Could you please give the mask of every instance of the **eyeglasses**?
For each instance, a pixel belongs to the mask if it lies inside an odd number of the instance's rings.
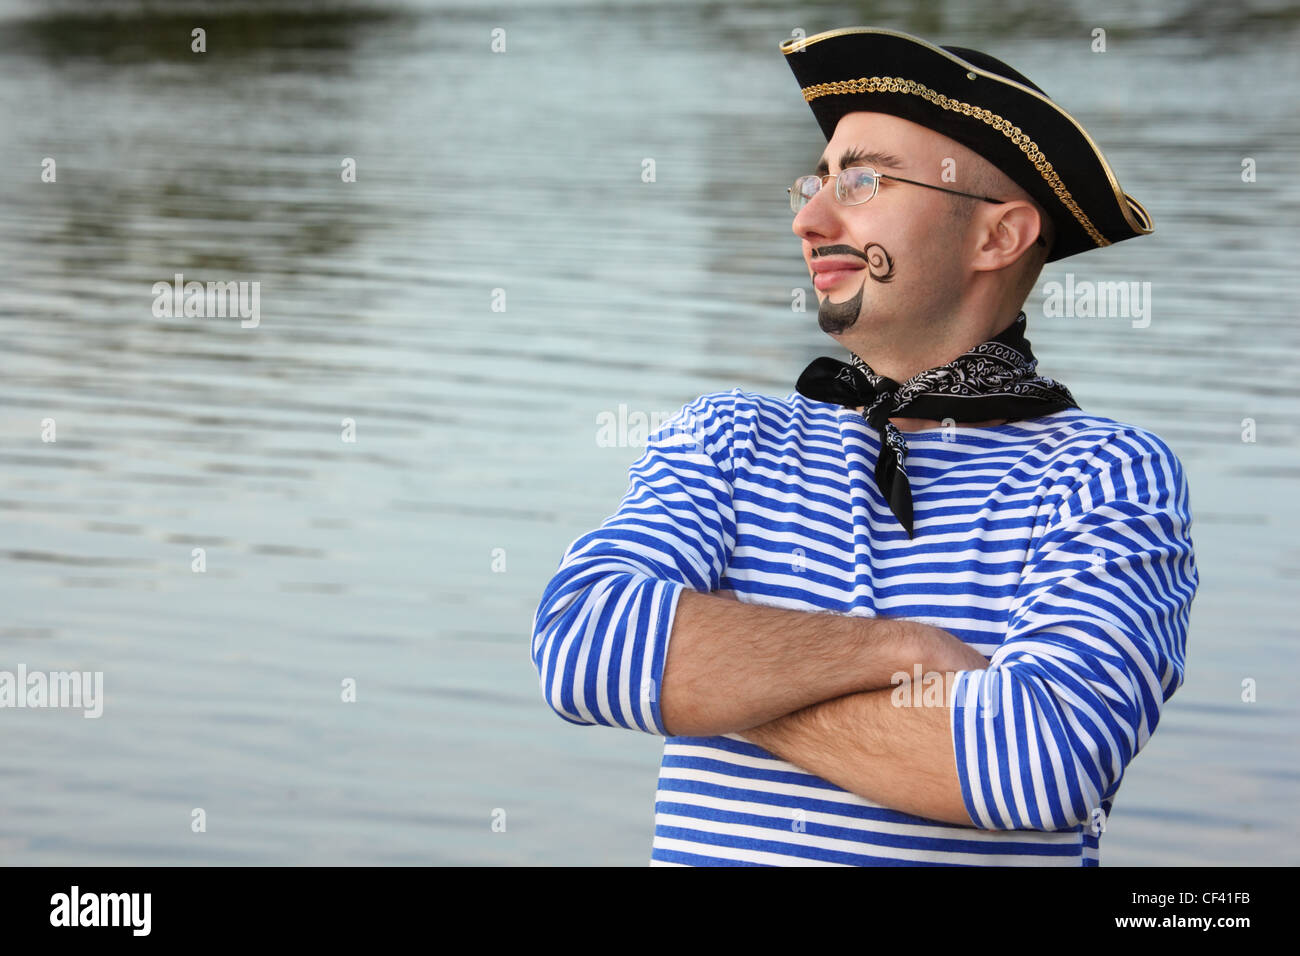
[[[881,173],[866,165],[846,168],[836,175],[807,175],[797,178],[791,187],[787,187],[792,212],[796,214],[819,192],[828,178],[836,181],[834,196],[840,204],[848,206],[864,204],[876,196],[881,179],[886,179],[906,183],[995,204],[1001,204],[1008,201],[968,193]],[[1038,245],[1045,246],[1045,240],[1040,235],[1036,240]]]

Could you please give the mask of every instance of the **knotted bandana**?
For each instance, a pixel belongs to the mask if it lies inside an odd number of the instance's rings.
[[[897,416],[963,422],[997,419],[1023,420],[1078,406],[1068,389],[1059,382],[1034,374],[1038,363],[1024,334],[1026,316],[1022,311],[1006,330],[946,364],[920,372],[902,384],[876,373],[856,354],[848,364],[827,356],[814,360],[800,376],[795,389],[808,398],[852,408],[863,406],[865,420],[883,436],[874,474],[879,488],[910,538],[914,538],[912,497],[905,467],[907,447],[903,434],[889,419]]]

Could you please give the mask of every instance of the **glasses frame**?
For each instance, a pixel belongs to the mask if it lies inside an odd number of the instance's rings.
[[[827,179],[836,179],[834,196],[837,203],[846,206],[862,205],[877,196],[880,180],[885,179],[915,185],[967,198],[975,199],[994,204],[1003,204],[1010,201],[969,193],[886,174],[879,173],[873,166],[850,166],[837,174],[810,174],[798,177],[791,186],[787,186],[792,212],[797,215],[800,210],[795,208],[796,188],[802,182],[813,179],[819,180],[818,192],[804,200],[803,206],[818,194],[825,186]],[[841,194],[839,176],[851,170],[861,170],[871,173],[873,181],[871,193],[864,199],[851,202],[845,200]],[[1046,243],[1041,235],[1036,238],[1036,245],[1045,247]]]

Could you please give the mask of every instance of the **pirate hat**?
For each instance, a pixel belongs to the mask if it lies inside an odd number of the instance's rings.
[[[854,27],[784,40],[780,46],[828,142],[841,116],[854,111],[882,112],[905,118],[959,142],[992,163],[1023,188],[1048,212],[1057,234],[1047,262],[1152,232],[1150,217],[1136,200],[1124,193],[1099,148],[1081,125],[1026,77],[985,53],[958,47],[940,47],[913,36],[891,30]]]

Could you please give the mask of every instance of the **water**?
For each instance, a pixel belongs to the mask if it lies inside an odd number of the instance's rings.
[[[1042,372],[1065,381],[1086,409],[1154,429],[1187,465],[1202,586],[1193,608],[1187,680],[1127,775],[1102,847],[1103,864],[1296,863],[1297,680],[1294,668],[1298,438],[1296,231],[1299,70],[1295,5],[1080,4],[1048,17],[1026,1],[980,17],[958,3],[740,8],[730,4],[439,6],[35,3],[0,2],[0,330],[5,345],[0,373],[0,668],[103,670],[106,708],[98,721],[60,710],[0,710],[0,860],[9,864],[646,863],[649,855],[659,738],[565,724],[545,707],[527,654],[533,610],[566,545],[615,509],[639,449],[595,441],[601,412],[668,413],[699,394],[738,386],[784,396],[811,357],[839,353],[810,314],[790,312],[790,289],[807,288],[783,188],[824,146],[776,46],[788,34],[868,21],[994,52],[1036,80],[1084,122],[1156,223],[1156,235],[1050,265],[1027,309]],[[1043,316],[1041,286],[1070,272],[1080,281],[1152,281],[1152,323]],[[179,273],[198,281],[260,281],[260,325],[224,318],[155,318],[151,285]],[[1087,49],[1096,25],[1108,27],[1107,53]],[[189,51],[192,27],[207,29],[207,53]],[[39,181],[44,157],[57,160],[57,182]],[[506,28],[506,53],[489,51],[494,27]],[[1241,182],[1242,158],[1256,159],[1257,181]],[[357,182],[341,181],[343,158],[356,159]],[[1257,681],[1257,702],[1241,702],[1244,679]],[[1257,441],[1242,442],[1242,419],[1256,421]],[[656,160],[656,182],[640,179],[645,157]],[[57,442],[42,442],[43,419],[54,419]]]

